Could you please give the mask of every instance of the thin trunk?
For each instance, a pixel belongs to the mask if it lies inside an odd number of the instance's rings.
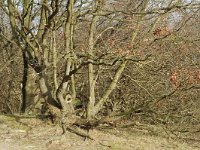
[[[55,31],[52,31],[53,36],[51,37],[53,38],[52,42],[53,56],[53,74],[54,88],[54,94],[57,89],[58,89],[57,74],[57,46],[56,42]]]
[[[41,39],[43,31],[44,31],[45,26],[46,22],[45,11],[45,9],[43,5],[41,9],[43,9],[41,11],[40,18],[39,29],[37,33],[37,38],[40,39]],[[41,3],[46,3],[46,0],[42,0]]]
[[[72,94],[72,98],[74,101],[76,97],[76,93],[75,80],[74,75],[72,75],[71,78],[71,90]],[[74,70],[75,69],[74,62],[72,65],[72,70]]]
[[[29,67],[28,64],[28,60],[27,60],[25,52],[23,52],[23,65],[24,69],[23,67],[23,72],[22,87],[22,100],[21,109],[21,113],[25,113],[26,109],[27,95],[26,88],[28,76],[28,71]]]
[[[95,103],[95,82],[94,67],[92,63],[89,63],[88,68],[89,85],[89,100],[87,106],[87,119],[91,119],[92,117],[94,107]],[[96,14],[94,17],[93,15],[92,21],[90,26],[89,41],[88,60],[88,61],[92,61],[94,54],[94,40],[95,40],[94,38],[96,30],[96,25],[97,21],[99,18],[98,14],[97,16]],[[96,13],[99,13],[99,6],[97,6],[96,9]],[[97,0],[96,4],[96,6],[98,2]]]
[[[23,60],[23,71],[22,88],[22,100],[21,109],[21,113],[25,113],[26,109],[27,97],[27,90],[28,74],[29,69],[28,62],[28,58],[26,56],[26,52],[28,47],[27,45],[23,51],[22,50]],[[27,28],[28,30],[30,26],[30,16],[31,18],[30,14],[32,13],[30,13],[32,6],[31,8],[30,0],[23,0],[23,14],[27,14],[23,21],[23,26]]]
[[[95,99],[95,93],[94,78],[94,74],[93,65],[91,64],[89,64],[89,71],[88,69],[89,73],[88,71],[89,77],[89,99],[87,107],[87,118],[90,119],[91,119],[92,113],[93,107],[94,109]]]
[[[76,96],[76,91],[75,82],[75,78],[74,73],[71,77],[71,89],[73,102],[75,100]],[[74,30],[74,24],[75,18],[72,17],[71,31],[70,42],[71,43],[70,47],[71,51],[73,51],[74,45],[73,46],[74,42],[73,40]],[[74,70],[75,68],[74,59],[72,63],[72,68],[70,69]],[[74,54],[75,56],[74,52],[72,56],[75,57]]]
[[[69,75],[69,73],[71,69],[72,61],[71,56],[72,58],[71,51],[71,35],[72,37],[71,32],[72,34],[71,30],[72,16],[73,12],[74,0],[69,0],[67,5],[67,9],[68,17],[65,24],[65,30],[64,34],[65,38],[65,50],[67,54],[67,58],[66,56],[67,62],[66,62],[67,64],[65,74],[68,75]],[[66,90],[68,86],[68,82],[67,82],[63,84],[63,88]]]
[[[92,116],[94,116],[101,110],[103,105],[106,101],[113,90],[116,88],[117,84],[118,81],[126,66],[127,61],[124,61],[119,67],[117,70],[117,71],[113,79],[113,80],[106,91],[105,92],[103,96],[102,97],[95,106],[92,113]]]

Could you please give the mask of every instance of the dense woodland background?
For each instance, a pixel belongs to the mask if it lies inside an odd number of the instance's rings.
[[[105,122],[111,124],[122,124],[127,120],[137,121],[149,124],[161,124],[173,126],[189,127],[200,123],[200,15],[200,0],[194,0],[5,0],[0,0],[0,7],[0,77],[0,113],[5,114],[14,114],[18,113],[33,114],[47,114],[55,122],[59,122],[63,124],[93,126]]]

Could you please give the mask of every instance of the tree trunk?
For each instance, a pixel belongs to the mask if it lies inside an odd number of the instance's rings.
[[[57,47],[56,40],[55,31],[52,31],[52,38],[53,38],[52,42],[52,46],[53,52],[52,51],[53,59],[53,75],[54,89],[54,94],[56,94],[56,90],[58,89],[57,74]]]
[[[95,103],[95,87],[94,70],[93,66],[94,67],[92,63],[89,63],[88,67],[89,87],[89,97],[87,107],[87,119],[91,119],[93,115],[92,116]],[[96,23],[99,18],[98,14],[97,16],[96,14],[94,17],[93,15],[92,21],[90,26],[89,39],[89,45],[88,56],[89,54],[88,59],[88,61],[92,61],[92,60],[94,56],[94,43],[95,45],[94,40],[95,40],[94,38],[96,30]],[[100,12],[99,11],[99,7],[96,8],[96,13]],[[97,0],[96,5],[98,2]]]
[[[25,52],[23,52],[23,65],[24,69],[23,67],[23,72],[22,87],[22,100],[21,109],[21,113],[25,113],[26,109],[27,97],[26,88],[28,76],[28,68],[29,70],[28,64],[28,60],[27,60]]]
[[[105,92],[103,96],[102,97],[95,106],[93,110],[93,112],[92,116],[94,116],[101,110],[103,105],[106,101],[113,90],[116,88],[117,84],[118,81],[126,66],[127,61],[126,61],[122,62],[122,63],[117,70],[117,71],[113,79],[113,80],[106,91]]]
[[[50,87],[48,86],[47,79],[45,75],[40,75],[39,82],[40,90],[42,94],[42,96],[45,100],[46,102],[56,107],[61,109],[61,105],[54,99],[51,93]]]

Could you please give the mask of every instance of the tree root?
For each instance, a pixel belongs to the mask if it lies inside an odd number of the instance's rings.
[[[77,127],[69,126],[66,127],[67,130],[80,136],[86,138],[93,140],[95,139],[93,138],[89,135],[89,134]]]
[[[91,140],[95,141],[101,145],[106,147],[111,148],[111,146],[109,145],[103,144],[103,143],[96,140],[87,133],[79,128],[80,127],[67,126],[66,129],[70,132],[74,133],[82,137],[87,138]]]

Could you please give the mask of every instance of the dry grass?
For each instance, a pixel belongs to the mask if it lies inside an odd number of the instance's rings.
[[[101,129],[90,131],[90,135],[96,140],[91,140],[82,138],[72,133],[68,133],[65,135],[61,135],[62,131],[58,126],[54,126],[50,124],[45,123],[39,119],[33,118],[24,118],[16,117],[0,116],[0,149],[5,150],[64,150],[68,149],[73,150],[170,150],[196,150],[200,149],[200,142],[196,141],[189,142],[188,140],[183,140],[177,139],[170,137],[159,136],[148,132],[147,130],[143,130],[135,128],[121,129]]]

